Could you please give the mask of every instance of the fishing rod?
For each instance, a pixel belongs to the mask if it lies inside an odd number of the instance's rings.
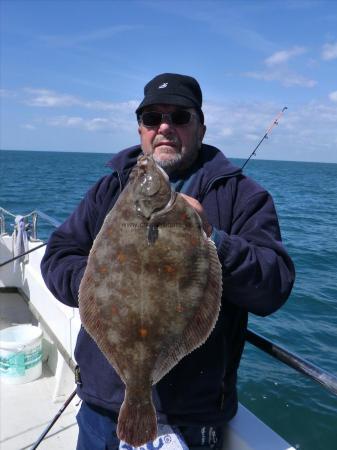
[[[75,397],[76,393],[76,388],[71,394],[66,401],[62,406],[58,412],[54,417],[50,423],[37,440],[30,449],[31,450],[36,450],[50,430],[73,399]]]
[[[270,126],[268,128],[263,136],[256,146],[253,151],[248,158],[244,163],[241,168],[242,170],[254,155],[255,156],[256,156],[256,152],[259,147],[264,140],[268,138],[268,136],[271,132],[275,125],[278,125],[278,122],[281,117],[288,108],[286,105],[277,115],[274,119]]]
[[[47,242],[46,242],[42,244],[37,246],[32,249],[29,250],[6,261],[0,264],[0,268],[12,262],[29,254],[30,253],[35,251],[47,245]]]
[[[337,395],[337,377],[323,369],[315,365],[296,354],[279,345],[275,344],[274,342],[251,330],[247,329],[246,334],[246,340],[251,344],[283,363],[303,374],[304,374],[321,385],[326,389],[335,395]]]
[[[76,395],[77,391],[77,386],[70,395],[57,413],[54,417],[50,422],[46,428],[39,437],[30,449],[31,450],[36,450],[41,443],[54,425],[71,402]],[[81,385],[82,383],[80,374],[80,370],[78,365],[76,365],[74,369],[75,379],[75,384],[77,385]]]

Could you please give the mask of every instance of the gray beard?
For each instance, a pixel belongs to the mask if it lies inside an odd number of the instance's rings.
[[[169,174],[179,169],[181,165],[182,158],[182,154],[178,154],[172,159],[163,161],[158,159],[154,156],[154,159],[159,166]]]

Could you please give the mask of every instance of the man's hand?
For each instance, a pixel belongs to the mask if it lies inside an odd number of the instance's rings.
[[[212,225],[209,223],[207,218],[203,207],[198,200],[185,194],[179,194],[188,202],[190,206],[192,206],[199,215],[201,219],[203,228],[208,238],[209,236],[210,238],[212,231]]]

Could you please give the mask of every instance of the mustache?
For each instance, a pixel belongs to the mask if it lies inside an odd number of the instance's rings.
[[[175,137],[165,137],[159,135],[154,138],[153,145],[154,146],[160,145],[162,143],[169,143],[175,145],[179,145],[179,142],[177,138]]]

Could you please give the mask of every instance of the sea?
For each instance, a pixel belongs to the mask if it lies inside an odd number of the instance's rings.
[[[249,328],[332,374],[337,376],[337,164],[257,160],[253,158],[245,168],[245,173],[252,177],[272,194],[279,217],[283,240],[296,266],[296,282],[290,298],[280,310],[268,317],[249,316]],[[337,396],[325,390],[322,386],[247,343],[245,347],[239,372],[239,401],[296,448],[304,450],[337,450]],[[30,151],[0,151],[0,206],[14,215],[25,215],[35,210],[40,210],[61,222],[66,219],[83,197],[91,185],[111,170],[104,165],[113,156],[105,153],[38,152]],[[40,218],[38,224],[38,237],[46,240],[53,228]],[[6,215],[7,231],[12,229],[14,218]],[[233,164],[242,165],[243,160],[232,159]]]

